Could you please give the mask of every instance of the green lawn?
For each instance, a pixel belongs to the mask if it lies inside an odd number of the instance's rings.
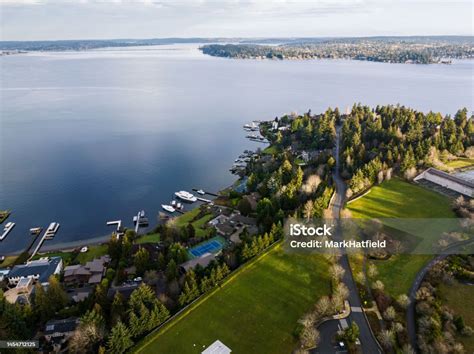
[[[369,193],[363,197],[347,205],[354,218],[442,218],[455,217],[450,205],[450,199],[442,195],[417,185],[409,183],[397,178],[395,178],[373,187]]]
[[[408,182],[395,178],[371,189],[370,193],[359,199],[347,205],[354,218],[451,218],[455,216],[450,206],[451,202],[449,198]],[[414,255],[401,254],[384,261],[374,261],[380,274],[377,278],[384,282],[387,293],[393,296],[408,292],[418,271],[433,256],[424,254]],[[417,235],[425,236],[427,242],[432,242],[430,236],[437,233],[428,226],[422,230],[415,230]],[[436,228],[436,223],[433,223],[432,228]]]
[[[152,234],[146,234],[142,236],[139,237],[136,241],[136,243],[140,244],[149,243],[156,243],[160,242],[160,235],[159,233],[156,233]]]
[[[467,167],[474,166],[474,159],[472,158],[463,158],[461,157],[454,160],[447,161],[445,164],[447,166],[451,168],[455,168],[455,169],[459,168],[463,168]]]
[[[272,155],[277,153],[278,151],[278,149],[276,145],[271,145],[269,146],[262,151],[265,155],[266,154]]]
[[[268,253],[239,271],[221,287],[166,326],[156,334],[150,336],[144,343],[137,347],[137,352],[148,353],[201,353],[203,346],[207,346],[218,339],[230,347],[235,354],[260,353],[289,353],[294,349],[296,341],[293,335],[298,319],[313,306],[319,297],[330,293],[330,285],[328,277],[328,265],[323,257],[316,255],[310,256],[306,255],[286,254],[279,245]]]
[[[66,266],[70,264],[74,259],[75,254],[72,252],[50,252],[46,253],[39,253],[35,255],[31,260],[35,260],[39,259],[43,257],[60,257],[64,260],[63,261]]]
[[[474,285],[467,285],[456,282],[455,284],[445,285],[444,284],[440,286],[440,295],[443,300],[443,304],[447,304],[450,308],[454,310],[457,315],[462,315],[466,325],[470,326],[474,329],[474,306],[472,306],[472,301],[474,298]],[[459,336],[459,338],[464,345],[466,353],[474,353],[474,336],[468,337]],[[468,303],[470,298],[471,304]]]
[[[18,256],[6,256],[4,261],[0,263],[0,268],[11,266],[14,263]]]
[[[89,246],[89,248],[88,252],[84,253],[79,253],[76,258],[75,261],[80,262],[78,263],[84,264],[87,262],[106,254],[107,254],[108,250],[108,246],[106,245],[96,245],[94,246]]]
[[[190,222],[200,213],[200,209],[199,208],[195,208],[191,210],[186,212],[178,217],[174,220],[174,225],[179,226],[177,227],[185,226]]]

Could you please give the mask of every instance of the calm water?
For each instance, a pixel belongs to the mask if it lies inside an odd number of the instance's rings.
[[[14,211],[9,220],[18,224],[0,246],[0,254],[21,249],[29,239],[28,228],[35,226],[46,226],[52,221],[61,222],[61,228],[54,241],[48,243],[60,243],[102,236],[112,231],[105,224],[106,220],[121,219],[130,227],[132,215],[144,208],[153,222],[162,203],[169,202],[174,191],[196,187],[215,191],[232,183],[235,178],[227,171],[234,159],[245,149],[258,146],[246,141],[241,126],[252,119],[266,119],[292,111],[303,112],[311,108],[315,113],[337,105],[343,110],[355,101],[373,105],[399,102],[422,110],[434,110],[452,114],[463,105],[473,110],[473,62],[460,62],[450,66],[434,65],[427,66],[388,64],[348,61],[251,61],[231,60],[204,56],[193,46],[172,46],[153,48],[132,48],[73,53],[43,53],[1,57],[0,136],[0,208]]]

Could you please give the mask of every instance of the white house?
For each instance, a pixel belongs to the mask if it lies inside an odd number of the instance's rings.
[[[445,188],[472,198],[474,197],[474,183],[460,178],[442,171],[438,170],[434,168],[429,168],[414,178],[414,181],[417,182],[421,180],[425,180]]]
[[[219,340],[217,340],[213,343],[200,354],[230,354],[232,350],[225,345]]]

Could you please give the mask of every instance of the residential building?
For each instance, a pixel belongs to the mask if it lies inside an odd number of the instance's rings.
[[[53,343],[55,351],[60,351],[61,347],[74,333],[76,329],[79,324],[79,319],[74,317],[60,320],[52,320],[47,322],[45,326],[44,336],[47,342]]]
[[[13,288],[8,290],[4,293],[4,297],[9,303],[14,304],[18,303],[23,305],[30,304],[31,295],[34,289],[34,280],[31,276],[26,278],[22,278],[18,281],[17,285]]]
[[[8,274],[7,277],[10,285],[17,285],[19,281],[23,278],[32,278],[34,282],[38,282],[44,286],[48,285],[48,280],[50,276],[58,274],[62,271],[63,267],[63,262],[61,257],[52,257],[50,258],[43,258],[34,261],[30,261],[25,264],[19,265],[14,266]]]
[[[84,265],[73,265],[65,267],[64,272],[64,282],[67,284],[99,284],[105,274],[106,266],[110,261],[110,257],[107,255],[100,257],[88,262]]]

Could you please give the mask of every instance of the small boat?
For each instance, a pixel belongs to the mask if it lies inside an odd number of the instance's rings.
[[[145,211],[143,210],[142,211],[141,210],[139,214],[141,218],[145,217]]]
[[[186,191],[178,191],[180,192],[175,192],[175,196],[184,201],[189,202],[196,202],[197,200],[197,198],[192,194]]]
[[[184,208],[184,205],[183,204],[178,202],[176,205],[176,209],[180,210]]]
[[[171,213],[175,212],[176,210],[173,206],[169,205],[161,205],[164,210]]]
[[[205,192],[201,189],[196,192],[201,195],[205,195]]]
[[[177,203],[175,200],[172,200],[170,203],[171,206],[176,207]]]
[[[87,250],[89,250],[87,246],[85,246],[80,249],[80,253],[85,253],[89,251]]]

